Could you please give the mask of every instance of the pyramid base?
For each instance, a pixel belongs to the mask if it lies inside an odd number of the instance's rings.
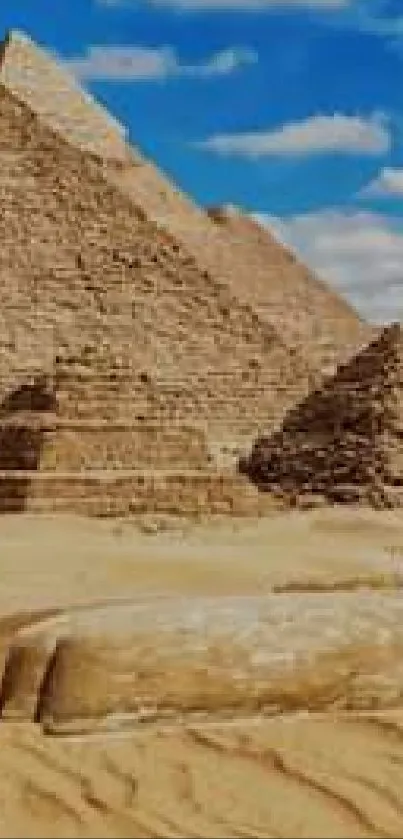
[[[234,516],[258,516],[267,509],[268,499],[243,477],[233,472],[222,472],[210,470],[177,470],[104,471],[55,473],[37,472],[0,472],[0,513],[72,513],[97,517],[119,517],[158,514],[186,517],[199,517],[215,515]]]
[[[332,487],[324,493],[311,490],[304,492],[296,488],[292,490],[284,490],[278,486],[262,485],[258,488],[261,494],[277,500],[279,505],[286,509],[292,508],[301,510],[337,506],[353,506],[368,507],[379,510],[386,509],[396,509],[403,508],[403,487],[386,485],[379,487],[349,484],[340,484]]]

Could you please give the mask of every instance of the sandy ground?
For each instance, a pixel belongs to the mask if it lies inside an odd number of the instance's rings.
[[[172,532],[141,533],[133,524],[62,517],[3,517],[0,521],[0,645],[3,661],[0,734],[0,836],[25,836],[297,837],[403,836],[403,514],[346,509],[277,515],[257,522],[188,527]]]

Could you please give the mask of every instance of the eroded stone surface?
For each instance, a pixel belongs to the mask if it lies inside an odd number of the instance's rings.
[[[275,594],[266,597],[208,598],[152,598],[65,613],[20,630],[10,648],[3,679],[2,700],[3,716],[40,720],[49,732],[113,726],[118,718],[147,719],[179,718],[198,712],[212,718],[221,714],[250,715],[257,712],[282,713],[292,710],[366,709],[400,707],[403,693],[403,601],[400,590],[393,592],[358,591],[349,593]]]

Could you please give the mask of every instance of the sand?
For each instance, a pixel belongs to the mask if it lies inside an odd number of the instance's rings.
[[[0,778],[0,836],[102,836],[399,837],[403,835],[403,516],[397,512],[346,508],[274,515],[258,522],[184,526],[170,532],[143,533],[131,522],[92,521],[71,517],[3,516],[0,521],[0,636],[3,664]]]

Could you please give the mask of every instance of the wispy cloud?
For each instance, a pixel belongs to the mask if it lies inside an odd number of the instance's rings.
[[[222,10],[229,9],[246,11],[284,8],[293,9],[308,9],[329,11],[348,8],[356,0],[140,0],[142,4],[157,7],[168,7],[185,10]],[[98,0],[99,5],[107,6],[138,5],[139,0]]]
[[[359,192],[358,197],[398,197],[403,198],[403,168],[399,169],[395,168],[390,168],[384,167],[377,177],[368,184]]]
[[[387,0],[355,0],[346,6],[345,13],[340,16],[340,20],[344,23],[365,32],[387,38],[393,38],[403,35],[403,14],[396,14],[396,9],[399,4],[395,2],[395,12],[392,11],[392,3]]]
[[[383,0],[94,0],[101,6],[112,8],[122,6],[161,8],[185,12],[200,12],[229,11],[252,12],[304,11],[321,14],[321,21],[341,29],[353,29],[382,38],[393,49],[401,53],[403,49],[403,14],[384,13],[386,5]]]
[[[264,213],[254,214],[255,218],[272,230],[276,236],[301,256],[303,260],[351,301],[362,314],[374,322],[383,322],[403,318],[403,222],[372,212],[347,212],[340,209],[315,212],[282,219]]]
[[[195,143],[196,147],[224,156],[234,155],[252,159],[256,159],[268,156],[303,156],[316,154],[331,153],[375,155],[387,152],[392,142],[385,115],[376,113],[366,119],[360,117],[337,114],[330,116],[318,115],[299,122],[289,123],[276,130],[233,134],[218,134]]]
[[[389,39],[399,38],[403,36],[403,16],[391,18],[385,17],[371,17],[366,15],[364,16],[360,16],[358,20],[360,30]]]
[[[168,9],[179,12],[247,12],[305,11],[320,14],[321,21],[337,28],[355,30],[382,38],[389,47],[400,54],[403,54],[403,14],[389,14],[384,0],[94,0],[101,6],[112,8],[123,7],[148,7],[156,9]]]
[[[74,57],[64,60],[64,64],[81,80],[123,81],[162,80],[172,77],[185,76],[199,78],[229,75],[244,66],[256,63],[259,59],[255,51],[241,47],[233,46],[216,53],[202,63],[192,64],[182,63],[174,48],[167,46],[156,48],[140,46],[90,46],[84,56]]]
[[[403,14],[391,13],[391,7],[386,0],[352,0],[335,8],[335,15],[321,15],[321,22],[342,30],[347,29],[354,30],[381,38],[392,48],[401,51],[403,39]]]

